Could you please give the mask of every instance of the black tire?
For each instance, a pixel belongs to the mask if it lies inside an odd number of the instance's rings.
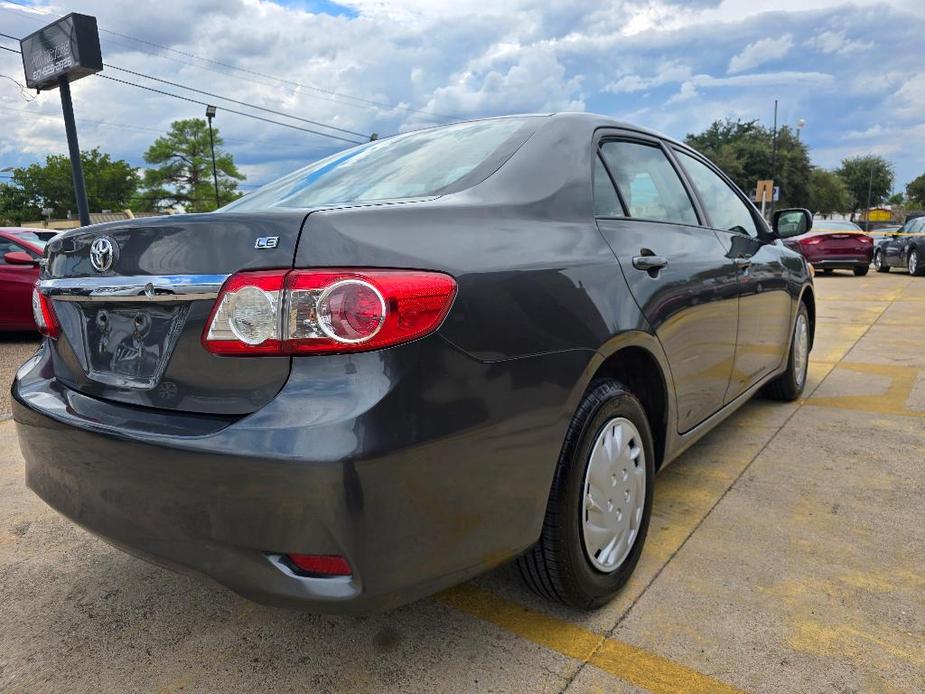
[[[883,256],[883,252],[879,249],[875,251],[873,262],[876,270],[881,273],[888,273],[890,270],[890,266],[885,263]]]
[[[869,266],[854,266],[853,271],[855,276],[864,276],[868,274],[869,270]]]
[[[923,262],[921,256],[916,248],[910,249],[907,261],[907,268],[912,275],[919,276],[925,274],[925,267],[923,267]]]
[[[763,389],[764,395],[770,399],[788,402],[797,400],[803,393],[807,378],[809,352],[806,357],[807,364],[804,368],[802,379],[798,378],[794,361],[794,355],[797,348],[796,329],[801,316],[806,323],[807,329],[807,339],[811,340],[811,330],[808,311],[805,304],[801,301],[797,317],[795,321],[791,339],[791,343],[786,370],[776,378],[765,385]]]
[[[554,476],[541,535],[537,543],[516,561],[525,583],[534,591],[545,598],[583,609],[592,609],[607,603],[630,577],[642,553],[651,514],[654,479],[654,447],[650,427],[641,402],[624,386],[612,378],[593,382],[580,403],[569,427]],[[612,572],[604,573],[593,567],[585,552],[582,528],[585,475],[590,453],[605,424],[615,417],[624,417],[638,429],[645,458],[645,497],[642,515],[635,540],[626,558]]]

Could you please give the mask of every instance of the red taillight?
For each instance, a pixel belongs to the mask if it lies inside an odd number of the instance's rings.
[[[349,564],[345,558],[337,555],[317,555],[289,554],[285,556],[296,570],[302,573],[321,576],[349,576],[353,573]]]
[[[39,289],[37,281],[33,289],[32,300],[32,305],[33,315],[37,328],[40,333],[53,339],[57,338],[59,333],[59,327],[51,302]]]
[[[824,239],[819,236],[815,236],[799,240],[802,245],[818,245]]]
[[[367,351],[406,342],[427,335],[439,326],[449,309],[456,291],[455,279],[442,273],[398,270],[281,270],[257,272],[243,272],[228,278],[219,295],[202,337],[203,344],[209,352],[225,355],[268,355]]]

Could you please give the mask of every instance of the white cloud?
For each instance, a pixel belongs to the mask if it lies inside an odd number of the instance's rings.
[[[873,42],[848,39],[844,31],[829,31],[827,30],[820,33],[804,42],[805,47],[818,52],[826,54],[840,54],[867,50],[874,47]]]
[[[665,84],[684,81],[691,75],[690,67],[678,61],[666,61],[661,64],[654,75],[646,77],[635,74],[628,74],[605,86],[602,91],[613,93],[629,93],[643,91]]]
[[[728,73],[732,74],[746,71],[772,61],[781,59],[788,54],[793,45],[793,38],[790,34],[777,38],[763,38],[748,45],[739,53],[729,60]]]

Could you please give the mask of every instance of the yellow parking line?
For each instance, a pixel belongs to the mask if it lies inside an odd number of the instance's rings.
[[[448,590],[435,596],[437,600],[460,611],[495,625],[530,641],[572,658],[592,665],[626,682],[659,694],[672,694],[683,692],[690,694],[725,693],[742,692],[732,686],[682,665],[635,646],[599,634],[561,619],[535,611],[507,600],[489,591],[468,583]]]

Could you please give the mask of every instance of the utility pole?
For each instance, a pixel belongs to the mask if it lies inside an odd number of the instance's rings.
[[[771,175],[771,180],[777,185],[777,162],[778,140],[778,100],[774,99],[774,115],[772,141],[772,152]],[[773,198],[773,187],[772,189],[771,212],[773,214],[775,206],[775,202]]]
[[[865,229],[869,231],[870,223],[870,210],[871,206],[872,184],[873,177],[874,171],[874,164],[872,161],[870,169],[869,183],[867,201],[867,209],[865,217],[866,217],[865,221],[867,229]]]
[[[213,117],[216,115],[217,108],[211,105],[207,105],[206,114],[208,121],[210,139],[211,155],[216,207],[221,207],[219,192],[219,187],[217,175],[214,141],[212,122]]]

